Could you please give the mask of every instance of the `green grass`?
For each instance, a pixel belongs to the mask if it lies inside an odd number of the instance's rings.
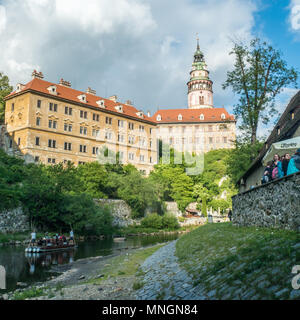
[[[20,292],[16,292],[13,297],[12,299],[15,300],[24,300],[28,298],[33,298],[37,297],[42,296],[45,294],[44,291],[45,290],[41,288],[37,289],[38,288],[34,287],[27,290]]]
[[[152,247],[135,251],[134,252],[118,256],[111,259],[109,261],[99,272],[105,275],[101,278],[88,280],[87,283],[100,284],[104,280],[109,279],[107,278],[122,277],[134,276],[136,275],[140,276],[141,274],[140,266],[146,258],[150,256],[163,245],[157,245]]]
[[[206,291],[217,289],[216,297],[222,298],[224,295],[223,289],[231,287],[238,289],[242,288],[243,292],[248,292],[252,289],[257,293],[257,297],[264,299],[274,299],[276,298],[269,288],[276,285],[282,289],[287,288],[291,291],[291,280],[292,276],[291,271],[293,266],[299,264],[300,258],[300,251],[291,247],[300,241],[300,234],[292,231],[251,227],[236,227],[229,223],[223,223],[221,224],[209,224],[202,226],[191,232],[181,237],[177,242],[176,251],[180,263],[193,277],[194,285],[202,284]],[[262,281],[256,280],[262,277],[266,282],[266,286],[258,287]],[[284,295],[281,299],[289,299],[289,292]]]
[[[17,233],[0,233],[0,243],[6,243],[12,241],[22,241],[31,239],[31,232],[21,232]],[[37,239],[42,237],[46,234],[42,233],[37,233]]]

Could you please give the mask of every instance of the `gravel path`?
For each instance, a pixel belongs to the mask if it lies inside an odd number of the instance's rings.
[[[153,255],[146,259],[141,266],[141,268],[145,275],[143,280],[144,284],[143,288],[137,291],[136,296],[137,300],[154,300],[158,299],[169,300],[204,300],[205,296],[199,293],[196,287],[193,287],[193,280],[186,271],[179,266],[177,257],[175,256],[176,244],[177,240],[175,240],[156,251]]]

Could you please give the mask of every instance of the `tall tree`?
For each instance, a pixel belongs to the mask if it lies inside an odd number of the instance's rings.
[[[293,85],[296,87],[297,83],[298,72],[293,68],[288,68],[286,63],[282,58],[280,52],[268,44],[257,38],[251,41],[249,46],[242,43],[235,43],[233,50],[229,53],[235,55],[235,62],[234,69],[227,73],[227,79],[223,85],[223,89],[231,87],[234,93],[239,94],[239,100],[238,104],[234,106],[234,113],[236,117],[241,119],[241,124],[240,129],[250,138],[253,145],[257,139],[257,130],[260,119],[265,125],[272,119],[272,115],[276,114],[274,103],[276,97],[286,86]]]
[[[5,106],[4,97],[11,93],[13,89],[13,87],[9,85],[9,78],[1,72],[0,73],[0,124],[3,124],[5,119]]]

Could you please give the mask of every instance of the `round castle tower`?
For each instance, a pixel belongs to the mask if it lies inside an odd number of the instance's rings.
[[[209,71],[207,70],[207,66],[205,62],[203,53],[200,50],[199,43],[199,39],[197,39],[197,49],[194,55],[194,61],[192,65],[192,69],[190,73],[190,79],[187,84],[188,88],[188,108],[190,109],[213,108],[213,95],[212,86],[213,82],[209,78]]]

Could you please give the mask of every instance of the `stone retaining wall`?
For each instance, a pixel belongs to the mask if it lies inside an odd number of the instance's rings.
[[[28,220],[26,216],[23,212],[21,208],[15,208],[17,209],[5,210],[1,212],[0,213],[0,233],[6,233],[21,232],[28,231],[29,229],[29,224]]]
[[[135,222],[134,221],[131,217],[131,209],[127,203],[123,200],[111,199],[95,199],[95,202],[99,205],[108,205],[111,209],[112,214],[114,219],[113,220],[113,225],[116,226],[122,227],[126,227],[133,224]]]
[[[233,208],[233,215],[232,219],[234,225],[247,226],[273,227],[300,231],[300,173],[297,173],[260,186],[239,194],[232,198]]]

